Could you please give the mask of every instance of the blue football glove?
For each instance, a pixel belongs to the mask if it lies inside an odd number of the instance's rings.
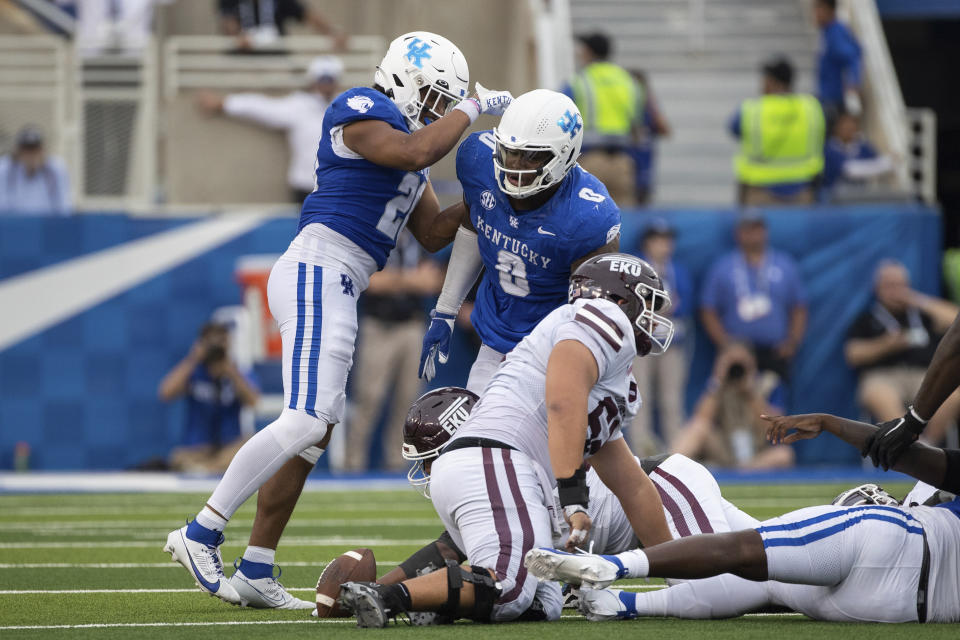
[[[445,364],[449,358],[450,342],[454,326],[456,315],[439,312],[435,309],[430,312],[431,322],[424,337],[418,374],[420,378],[424,378],[429,381],[436,376],[436,361],[438,356],[441,364]]]

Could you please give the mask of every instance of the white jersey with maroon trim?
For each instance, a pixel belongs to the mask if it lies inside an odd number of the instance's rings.
[[[682,454],[672,454],[647,473],[661,497],[668,526],[674,539],[702,533],[719,533],[751,528],[759,525],[759,521],[736,507],[722,497],[719,486],[707,468]],[[590,496],[588,511],[593,524],[588,545],[592,544],[592,553],[614,554],[639,547],[633,530],[616,496],[602,482],[595,470],[591,469],[586,473]],[[568,531],[565,529],[555,545],[560,549],[565,544]],[[638,464],[644,464],[637,458]]]
[[[598,367],[598,380],[591,391],[588,402],[588,429],[584,446],[584,458],[592,457],[605,443],[622,437],[620,426],[630,402],[636,400],[636,384],[631,388],[631,366],[636,353],[635,338],[628,318],[615,303],[602,299],[582,299],[558,308],[545,317],[508,355],[490,381],[470,416],[451,441],[466,437],[478,437],[499,441],[523,452],[540,464],[555,486],[549,455],[545,386],[547,364],[554,347],[561,341],[574,340],[586,346],[592,354]]]

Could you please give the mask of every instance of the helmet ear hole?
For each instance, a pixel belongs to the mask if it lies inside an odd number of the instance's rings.
[[[405,86],[404,85],[402,81],[397,74],[393,74],[393,78],[396,85],[401,87]]]

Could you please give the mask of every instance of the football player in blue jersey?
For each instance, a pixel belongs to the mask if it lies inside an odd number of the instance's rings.
[[[471,319],[483,342],[465,387],[479,395],[504,357],[545,315],[566,302],[570,273],[591,256],[619,250],[620,213],[603,184],[577,164],[583,137],[582,117],[573,101],[561,93],[537,89],[513,99],[495,130],[472,133],[460,146],[457,155],[457,174],[463,188],[463,215],[456,235],[445,281],[424,339],[419,374],[429,380],[435,375],[437,359],[444,364],[449,358],[449,345],[457,312],[481,269],[485,267]]]
[[[351,88],[337,97],[326,110],[317,157],[317,188],[304,200],[297,235],[272,270],[268,285],[268,302],[281,330],[285,405],[280,417],[255,435],[239,450],[205,506],[188,525],[170,533],[164,549],[188,570],[201,589],[230,603],[271,608],[312,608],[314,604],[291,597],[274,577],[274,556],[277,543],[309,473],[328,442],[333,427],[343,416],[347,375],[351,366],[357,329],[357,300],[374,272],[381,268],[405,225],[431,251],[444,246],[454,235],[460,219],[442,211],[428,179],[429,167],[451,150],[469,125],[482,113],[500,115],[512,98],[508,92],[491,92],[478,85],[476,97],[467,98],[469,77],[467,62],[453,42],[432,33],[413,32],[394,39],[376,72],[374,88]],[[225,541],[222,532],[235,510],[259,488],[258,515],[249,545],[233,578],[225,579],[219,547]]]

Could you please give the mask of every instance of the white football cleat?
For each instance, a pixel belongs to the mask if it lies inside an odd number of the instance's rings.
[[[549,548],[535,548],[527,552],[524,559],[524,566],[536,577],[542,580],[553,580],[567,583],[576,586],[582,585],[594,589],[602,589],[625,575],[625,568],[612,556],[603,556],[591,554],[573,554]]]
[[[240,597],[235,589],[226,579],[223,569],[219,546],[224,539],[221,533],[216,545],[211,546],[188,538],[186,534],[189,527],[185,526],[177,530],[171,532],[168,536],[164,551],[170,553],[173,560],[179,563],[186,568],[202,591],[214,595],[231,604],[240,604]]]
[[[590,621],[605,621],[615,619],[634,619],[637,615],[634,603],[637,594],[613,589],[601,589],[597,590],[585,588],[580,591],[578,610]]]
[[[358,627],[365,628],[384,628],[391,617],[379,592],[376,584],[361,582],[348,582],[341,585],[339,600],[343,608],[352,613],[356,618]]]
[[[278,580],[281,575],[253,579],[246,576],[235,561],[235,573],[226,583],[233,587],[238,595],[241,606],[262,609],[286,609],[299,610],[316,609],[315,603],[298,599],[289,593]]]

